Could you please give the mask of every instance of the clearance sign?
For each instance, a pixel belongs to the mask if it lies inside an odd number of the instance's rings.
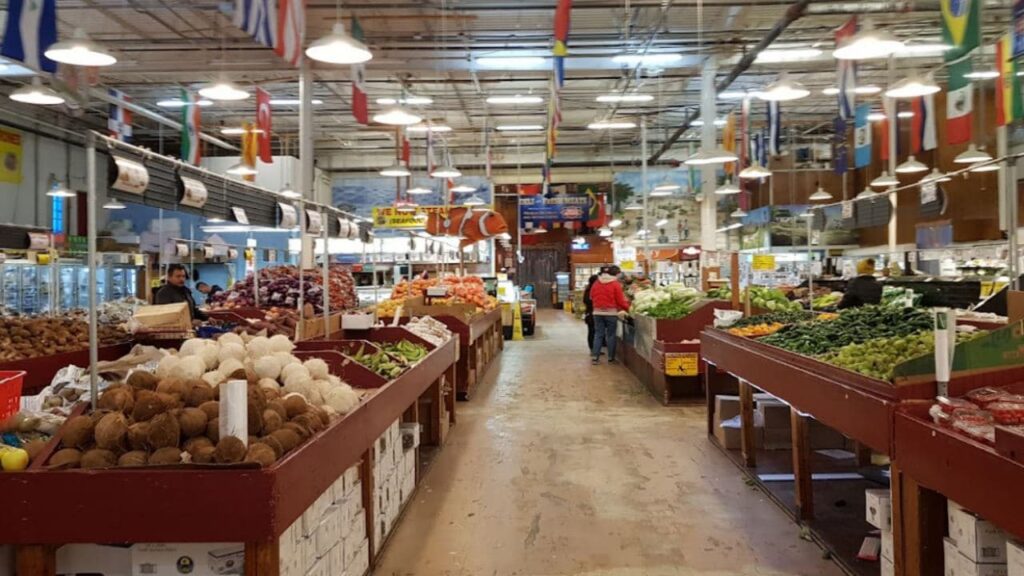
[[[403,212],[389,206],[387,207],[373,207],[372,212],[373,223],[375,228],[405,229],[419,229],[424,228],[429,214],[434,213],[440,213],[445,210],[445,206],[417,206],[414,211]]]
[[[22,135],[18,132],[0,129],[0,182],[19,184],[22,179]]]

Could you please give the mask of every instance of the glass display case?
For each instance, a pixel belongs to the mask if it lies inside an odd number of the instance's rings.
[[[0,296],[5,312],[30,315],[50,312],[53,304],[51,300],[52,272],[51,266],[23,260],[9,260],[0,264],[0,269],[3,281],[0,290],[3,296]]]
[[[88,288],[89,280],[88,267],[82,258],[57,256],[50,264],[41,264],[24,260],[8,260],[0,264],[0,301],[6,313],[30,315],[89,308]],[[134,254],[121,254],[107,253],[101,254],[97,275],[97,295],[99,303],[137,296],[140,274],[145,274],[144,259],[140,261]]]

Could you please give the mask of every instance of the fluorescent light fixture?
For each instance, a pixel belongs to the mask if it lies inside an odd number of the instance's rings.
[[[257,174],[257,170],[253,167],[240,162],[235,164],[227,169],[225,173],[238,176],[252,176]]]
[[[833,195],[825,190],[819,185],[816,191],[810,195],[808,199],[815,202],[823,201],[827,201],[833,199]]]
[[[895,186],[899,184],[899,183],[895,176],[889,175],[887,171],[883,171],[880,175],[871,181],[870,185],[874,187],[886,187]]]
[[[639,203],[634,200],[634,201],[625,206],[623,210],[630,211],[640,211],[644,210],[644,206]]]
[[[453,131],[451,127],[443,124],[434,124],[420,123],[422,124],[411,125],[406,128],[407,132],[414,133],[445,133]]]
[[[224,218],[215,216],[213,217],[207,218],[207,222],[210,223],[225,223],[226,221]]]
[[[422,121],[422,117],[408,112],[400,108],[393,108],[381,113],[375,114],[373,117],[374,122],[387,125],[406,126],[417,124]]]
[[[111,199],[103,205],[103,209],[112,210],[119,210],[126,209],[126,205],[122,203],[116,199]]]
[[[248,92],[239,88],[229,81],[223,81],[207,86],[199,90],[199,94],[205,98],[215,101],[238,101],[247,99],[250,96]]]
[[[77,66],[90,67],[103,67],[115,64],[118,60],[111,53],[89,39],[82,29],[76,28],[71,39],[53,43],[45,51],[45,56],[55,62]]]
[[[758,95],[761,100],[780,102],[801,99],[809,95],[811,92],[800,83],[790,79],[787,73],[781,73],[776,81],[768,85],[765,90],[761,91]]]
[[[279,98],[275,99],[271,98],[270,103],[273,106],[298,106],[302,104],[301,99]],[[323,101],[320,99],[312,99],[311,102],[312,105],[322,105]]]
[[[24,85],[12,92],[9,96],[10,99],[21,103],[50,106],[65,103],[65,98],[52,89],[43,85],[39,77],[34,77],[31,84]]]
[[[718,99],[725,100],[740,100],[745,98],[749,96],[754,96],[757,94],[745,91],[734,90],[732,91],[725,91],[718,93]]]
[[[772,175],[771,171],[763,166],[759,165],[755,165],[742,169],[738,176],[741,179],[757,179],[769,177]]]
[[[819,57],[823,54],[822,50],[815,48],[794,48],[790,49],[767,49],[757,54],[755,59],[755,63],[759,64],[800,62]]]
[[[998,171],[1000,168],[1000,164],[996,162],[990,163],[980,163],[972,165],[968,168],[970,172],[987,172]]]
[[[884,94],[891,98],[913,98],[920,97],[936,93],[940,91],[940,87],[930,78],[912,74],[894,83]]]
[[[814,217],[814,212],[810,209],[809,209],[804,212],[798,215],[797,217],[803,219],[809,219]]]
[[[55,182],[49,191],[46,192],[46,196],[58,198],[73,198],[77,196],[75,192],[72,191],[58,182]]]
[[[881,87],[874,85],[866,85],[862,86],[856,86],[853,91],[855,94],[862,95],[872,95],[880,93],[882,91]]]
[[[609,94],[597,96],[595,100],[602,103],[618,103],[623,102],[628,103],[651,102],[654,98],[654,96],[649,94],[637,94]]]
[[[462,201],[462,205],[467,206],[481,206],[487,203],[480,197],[474,194]]]
[[[870,187],[865,187],[865,189],[858,193],[855,197],[855,199],[862,199],[871,197],[876,195],[877,193],[870,189]]]
[[[638,66],[650,67],[652,66],[659,67],[675,63],[682,59],[682,55],[677,53],[651,53],[647,54],[622,54],[614,56],[612,59],[614,63],[630,66]]]
[[[436,178],[457,178],[463,175],[458,169],[453,166],[446,166],[448,165],[435,168],[430,174],[431,177]]]
[[[717,127],[725,126],[728,120],[724,119],[714,119],[713,125]],[[691,126],[700,127],[704,125],[704,120],[698,118],[691,122]]]
[[[420,186],[416,186],[408,189],[406,194],[413,195],[420,195],[429,194],[434,191],[429,188]]]
[[[624,222],[620,219],[613,219],[608,223],[608,227],[611,228],[615,228],[621,226]]]
[[[664,197],[671,196],[674,192],[671,190],[654,188],[648,195],[651,197]]]
[[[333,25],[331,33],[315,41],[306,49],[305,54],[312,59],[321,62],[336,64],[356,64],[363,63],[372,59],[372,54],[364,43],[352,37],[346,32],[343,22],[339,20]]]
[[[516,70],[521,69],[531,69],[543,66],[546,62],[545,58],[537,56],[507,56],[505,57],[480,57],[475,59],[475,63],[479,66],[485,68]]]
[[[247,131],[247,130],[243,127],[220,127],[220,134],[228,136],[233,136],[244,135]],[[263,129],[252,127],[254,128],[249,129],[248,132],[255,134],[263,134]]]
[[[588,124],[587,128],[593,130],[616,129],[631,129],[636,127],[636,122],[625,120],[605,120],[603,121],[599,121]]]
[[[639,237],[644,237],[648,235],[649,235],[650,231],[646,229],[642,229],[637,231],[636,236]]]
[[[384,97],[376,99],[376,103],[380,105],[394,105],[398,104],[417,105],[428,105],[433,103],[433,99],[429,97],[415,96],[410,95],[398,98]]]
[[[459,193],[476,192],[476,187],[471,186],[464,184],[460,184],[451,188],[450,191],[454,193]]]
[[[653,188],[652,192],[667,192],[671,193],[681,189],[680,185],[673,183],[669,181],[664,181]]]
[[[834,96],[834,95],[838,95],[840,91],[837,87],[828,87],[826,88],[825,88],[821,91],[823,95]]]
[[[923,172],[927,172],[928,170],[927,166],[919,161],[911,154],[906,160],[895,168],[895,172],[898,174],[911,174]]]
[[[877,111],[870,111],[866,118],[870,121],[882,121],[886,120],[886,116],[883,112]]]
[[[910,111],[901,111],[897,113],[897,117],[901,119],[906,119],[915,117],[914,116],[914,112]]]
[[[938,183],[951,181],[953,179],[951,177],[935,168],[933,168],[931,172],[923,177],[921,181],[922,183],[927,182],[934,182]]]
[[[715,189],[715,195],[732,195],[740,193],[740,189],[734,182],[728,181],[721,186]]]
[[[379,175],[387,177],[405,177],[411,175],[411,173],[407,167],[396,161],[393,165],[384,168],[379,171]]]
[[[529,104],[538,104],[544,101],[543,97],[532,95],[523,95],[518,94],[510,96],[491,96],[486,99],[487,104],[501,104],[506,105]]]
[[[668,224],[669,220],[665,218],[662,218],[655,222],[654,226],[656,227],[660,227],[664,226]]]
[[[915,57],[938,56],[943,54],[946,50],[950,49],[950,45],[940,42],[925,42],[917,43],[905,44],[896,51],[895,55],[899,57]]]
[[[279,195],[287,199],[296,199],[301,198],[302,195],[298,192],[291,188],[290,184],[286,184],[284,188],[279,191]]]
[[[992,160],[992,156],[983,150],[979,150],[972,142],[967,149],[954,158],[954,163],[959,164],[973,164]]]
[[[747,216],[747,212],[740,208],[735,209],[730,215],[730,217],[737,219]]]
[[[890,33],[875,29],[871,21],[867,20],[860,31],[833,51],[834,58],[842,60],[861,60],[886,58],[903,48],[904,44],[898,40]]]
[[[743,224],[738,222],[717,229],[716,232],[727,232],[736,229],[742,228]]]
[[[158,101],[156,105],[163,108],[181,108],[187,106],[188,102],[178,99],[167,99]],[[207,99],[200,99],[195,102],[196,105],[203,107],[211,106],[213,102]]]
[[[514,124],[512,125],[500,125],[496,126],[496,130],[501,131],[539,131],[544,129],[544,126],[539,124]]]
[[[722,164],[735,162],[739,159],[734,153],[718,148],[707,151],[700,149],[684,161],[684,165],[695,166]]]
[[[998,78],[1000,74],[997,70],[975,70],[974,71],[967,73],[962,76],[965,78],[971,79],[986,80],[991,79]]]

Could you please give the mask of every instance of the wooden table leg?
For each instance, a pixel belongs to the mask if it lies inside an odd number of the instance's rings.
[[[54,576],[56,572],[56,546],[44,545],[20,545],[15,548],[15,573],[19,576]]]
[[[714,426],[715,420],[715,401],[716,391],[713,384],[717,370],[715,366],[708,364],[704,373],[706,397],[707,417],[707,431],[709,436],[713,436],[715,432]]]
[[[448,410],[450,424],[455,424],[457,419],[456,414],[456,391],[457,363],[449,369],[445,384],[442,386],[444,398],[446,399]]]
[[[245,544],[245,576],[278,576],[280,572],[280,555],[279,540],[259,542],[250,542]]]
[[[941,494],[925,488],[901,471],[895,461],[891,466],[891,475],[894,570],[895,576],[908,576],[928,574],[942,574],[944,569],[943,539],[947,528],[947,501]]]
[[[754,421],[754,413],[753,386],[748,382],[740,379],[739,387],[741,426],[741,452],[744,462],[747,467],[756,467],[756,444],[755,439],[756,429]]]
[[[804,521],[813,519],[814,515],[813,499],[812,472],[810,464],[810,449],[808,433],[810,416],[801,415],[796,409],[791,409],[792,452],[797,518]]]

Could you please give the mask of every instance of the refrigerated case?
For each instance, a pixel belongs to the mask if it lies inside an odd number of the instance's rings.
[[[2,275],[2,286],[0,286],[0,296],[5,312],[29,315],[49,312],[52,308],[51,294],[52,278],[53,271],[50,264],[40,264],[26,260],[9,260],[0,264],[0,275]]]
[[[574,290],[581,291],[585,289],[591,275],[598,275],[602,267],[607,267],[612,265],[612,263],[601,263],[595,264],[587,263],[585,264],[575,264],[573,271],[573,286]]]
[[[140,276],[145,274],[144,258],[141,263],[134,254],[106,253],[100,254],[97,269],[97,299],[99,303],[133,297],[145,298],[145,294],[138,294]],[[56,263],[59,280],[56,285],[60,310],[87,309],[89,304],[88,289],[89,278],[88,267],[84,260],[78,258],[60,257]]]

